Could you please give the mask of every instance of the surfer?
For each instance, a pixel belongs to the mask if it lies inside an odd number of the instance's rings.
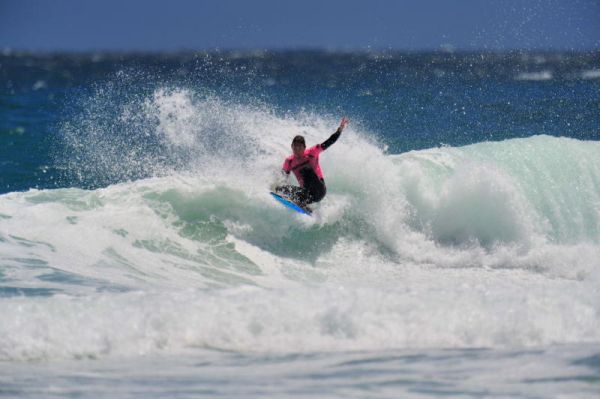
[[[285,159],[282,172],[287,176],[293,172],[300,186],[287,185],[279,186],[274,189],[276,193],[290,199],[301,207],[306,209],[308,204],[321,201],[324,197],[326,193],[326,188],[322,171],[319,162],[319,155],[337,141],[349,121],[346,117],[343,117],[337,130],[326,140],[322,143],[306,149],[305,138],[300,135],[294,136],[291,146],[293,153]]]

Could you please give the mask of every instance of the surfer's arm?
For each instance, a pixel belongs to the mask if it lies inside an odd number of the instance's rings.
[[[324,150],[325,150],[337,141],[343,131],[347,125],[349,121],[345,116],[341,121],[340,125],[336,131],[325,141],[320,145],[323,151]]]
[[[322,149],[322,150],[326,150],[329,147],[336,142],[341,134],[341,132],[339,129],[334,133],[325,141],[320,145]]]
[[[279,174],[275,174],[273,182],[270,187],[272,191],[277,191],[277,188],[281,186],[289,184],[289,177],[290,173],[282,169]]]
[[[289,181],[289,177],[291,170],[291,160],[288,158],[287,157],[283,164],[280,177],[282,178],[287,182]]]

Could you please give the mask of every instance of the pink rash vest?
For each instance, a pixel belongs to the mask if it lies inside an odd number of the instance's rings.
[[[323,173],[319,164],[319,155],[324,149],[322,144],[318,144],[305,150],[303,155],[298,158],[293,154],[286,158],[283,165],[283,170],[287,173],[293,172],[300,186],[304,188],[304,182],[300,170],[306,167],[311,167],[315,172],[319,179],[324,180]]]

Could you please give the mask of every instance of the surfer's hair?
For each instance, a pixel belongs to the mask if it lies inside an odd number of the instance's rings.
[[[301,144],[304,146],[306,146],[304,137],[300,135],[298,135],[294,137],[292,142],[292,146],[296,144]]]

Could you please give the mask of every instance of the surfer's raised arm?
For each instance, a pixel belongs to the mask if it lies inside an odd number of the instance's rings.
[[[343,117],[338,128],[337,129],[327,140],[320,144],[322,150],[325,150],[337,141],[342,132],[345,128],[348,125],[349,121],[346,117]]]

